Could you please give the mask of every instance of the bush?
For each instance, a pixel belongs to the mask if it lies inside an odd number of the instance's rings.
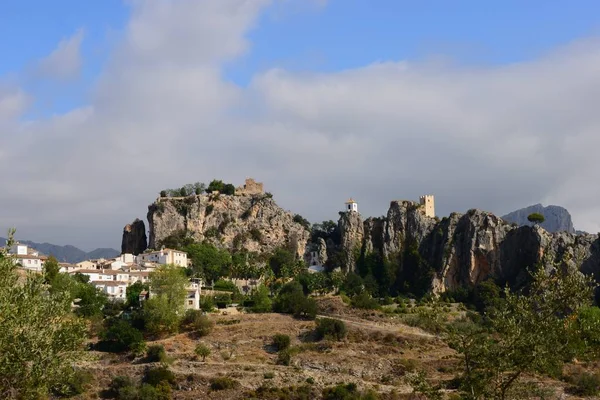
[[[195,354],[200,357],[202,357],[202,361],[204,362],[206,358],[207,357],[211,354],[211,350],[205,344],[201,343],[196,346],[195,350]]]
[[[205,215],[207,216],[211,214],[214,208],[214,205],[210,204],[208,206],[207,204],[205,211]]]
[[[274,311],[282,313],[291,313],[297,318],[302,317],[310,319],[315,319],[317,312],[317,305],[315,300],[307,297],[304,293],[301,285],[296,282],[291,282],[283,286],[273,305]]]
[[[112,380],[107,391],[105,393],[106,397],[119,399],[122,400],[133,400],[137,398],[137,393],[134,382],[127,376],[115,376]]]
[[[213,327],[213,323],[206,315],[202,315],[202,312],[198,310],[187,310],[181,325],[187,330],[193,331],[200,336],[205,336],[209,334]]]
[[[273,336],[272,341],[272,345],[277,349],[275,350],[280,351],[289,348],[290,344],[290,339],[289,335],[281,334],[277,334]]]
[[[147,368],[144,375],[143,382],[155,387],[161,383],[164,382],[170,385],[172,385],[176,383],[175,375],[169,369],[167,366],[159,366],[161,367]]]
[[[363,292],[354,296],[351,301],[352,306],[356,308],[366,309],[370,309],[372,310],[381,308],[380,307],[379,303],[374,299],[366,292]]]
[[[219,279],[214,285],[214,290],[227,291],[235,291],[237,290],[237,286],[231,281],[226,280],[222,279]]]
[[[344,322],[336,319],[327,318],[323,318],[316,321],[316,330],[317,338],[320,340],[324,338],[336,340],[340,341],[344,339],[347,333],[347,330]]]
[[[600,391],[600,377],[598,374],[594,374],[588,373],[584,371],[580,371],[570,376],[566,379],[573,385],[569,390],[570,393],[580,396],[596,396]]]
[[[168,358],[165,350],[163,346],[161,345],[153,345],[148,347],[146,355],[146,362],[161,362],[165,363],[168,362]]]
[[[357,388],[356,384],[352,383],[347,384],[338,384],[337,386],[323,389],[322,396],[323,400],[376,400],[380,397],[375,393],[370,391],[365,393],[361,393]]]
[[[200,309],[205,312],[209,312],[213,311],[214,307],[214,303],[212,297],[208,296],[201,296],[200,301]]]
[[[273,379],[275,375],[274,374],[273,372],[267,372],[263,374],[265,380],[266,379]]]
[[[253,228],[249,231],[251,239],[257,242],[260,242],[262,239],[262,234],[259,229],[255,228]]]
[[[101,340],[98,344],[98,349],[101,350],[111,352],[122,352],[135,349],[136,350],[144,343],[143,334],[138,330],[134,328],[126,321],[121,319],[109,320],[107,322],[108,326],[99,336]]]
[[[210,379],[210,386],[211,390],[216,391],[232,389],[238,386],[239,384],[240,383],[228,377],[217,377],[215,378]]]
[[[86,391],[86,387],[92,382],[93,378],[92,374],[86,371],[76,370],[68,379],[63,386],[53,389],[53,394],[58,397],[72,397],[77,395],[82,394]]]
[[[291,361],[291,353],[289,349],[285,349],[278,352],[278,357],[275,364],[289,366]]]

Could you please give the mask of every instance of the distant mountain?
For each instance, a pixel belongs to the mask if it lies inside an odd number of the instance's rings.
[[[523,208],[503,216],[501,217],[508,222],[520,225],[532,225],[526,218],[532,213],[540,213],[545,217],[545,221],[540,226],[549,232],[558,232],[562,231],[570,233],[575,233],[575,231],[570,213],[563,207],[552,205],[545,207],[541,204],[538,204]]]
[[[24,240],[19,240],[19,242],[28,246],[36,250],[45,255],[53,255],[60,262],[76,263],[87,259],[108,258],[113,258],[119,256],[120,252],[111,248],[99,248],[90,252],[86,252],[76,247],[70,245],[62,246],[46,243],[40,243]],[[0,238],[0,245],[6,243],[6,238]]]

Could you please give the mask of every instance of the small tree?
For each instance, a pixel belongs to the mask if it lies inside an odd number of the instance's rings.
[[[527,217],[528,221],[534,224],[540,224],[544,222],[545,221],[545,217],[542,214],[538,213],[532,213]]]
[[[197,345],[195,349],[195,352],[197,356],[202,357],[202,361],[204,362],[206,358],[207,357],[211,354],[211,350],[205,344],[201,343]]]
[[[275,350],[280,351],[289,348],[290,344],[290,339],[289,335],[281,334],[277,334],[273,336],[272,341],[272,345],[277,349]]]
[[[47,260],[43,264],[43,270],[44,278],[45,282],[49,283],[53,281],[58,274],[60,270],[60,266],[57,260],[54,256],[49,256]]]
[[[161,190],[160,195],[160,197],[164,198],[167,197],[167,191],[165,190]]]

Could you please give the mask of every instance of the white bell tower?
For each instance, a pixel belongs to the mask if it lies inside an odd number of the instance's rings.
[[[350,212],[358,212],[358,203],[351,198],[345,203],[345,211]]]

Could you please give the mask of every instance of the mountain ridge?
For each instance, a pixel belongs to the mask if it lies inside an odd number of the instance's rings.
[[[98,248],[88,252],[86,252],[72,245],[64,245],[64,246],[52,244],[47,242],[39,243],[27,240],[19,240],[19,242],[28,246],[36,250],[45,255],[53,255],[59,262],[76,263],[87,259],[108,258],[112,258],[117,256],[121,253],[119,251],[111,248]],[[1,243],[6,243],[7,238],[0,237]]]

